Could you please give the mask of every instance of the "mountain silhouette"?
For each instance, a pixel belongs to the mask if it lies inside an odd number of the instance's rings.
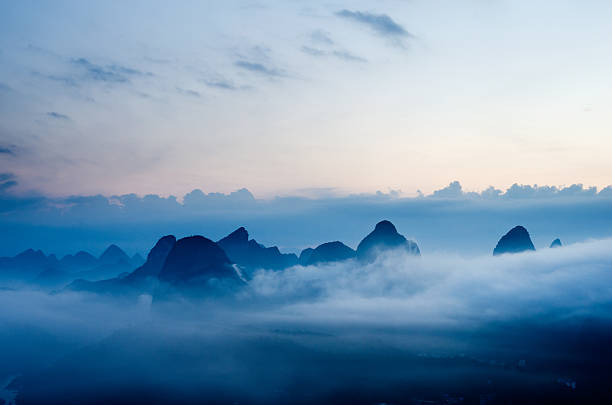
[[[59,262],[54,254],[47,256],[40,250],[28,249],[12,257],[0,257],[0,277],[8,279],[22,280],[25,281],[30,280],[38,275],[42,271],[59,267]]]
[[[138,253],[135,253],[130,259],[130,264],[134,267],[138,267],[144,264],[145,263],[145,259]]]
[[[346,260],[355,257],[356,253],[354,250],[339,241],[334,241],[321,244],[314,249],[310,248],[304,249],[301,253],[299,259],[299,263],[304,266]]]
[[[301,252],[298,259],[298,263],[304,266],[308,265],[310,258],[314,252],[315,249],[311,248],[306,248],[301,251]]]
[[[93,268],[97,263],[97,259],[89,253],[84,251],[80,251],[73,255],[70,254],[66,255],[60,259],[60,267],[65,270],[81,270],[89,268]]]
[[[120,248],[116,244],[111,244],[101,255],[98,260],[100,265],[115,264],[124,262],[125,263],[130,263],[131,261],[130,257]]]
[[[212,279],[224,280],[225,279],[239,282],[241,280],[224,251],[218,244],[202,236],[193,236],[183,238],[177,241],[171,249],[159,274],[159,280],[172,285],[188,286],[191,283],[198,283],[203,284]]]
[[[134,280],[149,277],[157,277],[161,271],[168,255],[176,243],[176,237],[173,235],[167,235],[158,240],[147,256],[146,262],[125,278],[128,280]]]
[[[493,255],[498,255],[508,253],[517,253],[527,251],[536,251],[528,232],[523,226],[517,226],[513,228],[500,239],[493,252]]]
[[[558,238],[554,239],[550,245],[550,248],[553,248],[562,247],[562,243],[560,239]]]
[[[402,235],[398,233],[394,225],[389,220],[383,220],[376,225],[374,230],[363,239],[359,244],[357,248],[356,255],[359,260],[371,261],[375,259],[377,253],[382,251],[396,249],[403,249],[407,252],[414,255],[420,255],[420,251],[418,246],[415,242],[408,240]]]
[[[247,231],[244,227],[240,227],[228,235],[217,242],[225,252],[231,261],[241,266],[251,270],[263,268],[277,270],[286,268],[298,263],[298,257],[294,254],[282,254],[276,246],[270,247],[266,247],[252,239],[249,240],[249,235]]]
[[[148,254],[146,262],[132,272],[127,274],[122,273],[115,277],[109,279],[96,281],[91,281],[80,279],[75,280],[66,287],[66,289],[76,291],[84,291],[95,292],[100,294],[119,295],[139,294],[152,292],[157,283],[157,278],[163,267],[169,253],[176,243],[176,238],[172,235],[168,235],[159,239]]]

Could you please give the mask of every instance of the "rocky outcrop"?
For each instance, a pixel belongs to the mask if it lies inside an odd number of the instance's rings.
[[[159,274],[159,280],[177,286],[187,286],[191,283],[205,283],[212,279],[241,281],[225,252],[218,244],[202,236],[193,236],[179,239],[170,251],[166,260]]]
[[[299,258],[294,254],[282,254],[276,246],[270,247],[266,247],[252,239],[249,240],[249,235],[245,227],[241,227],[217,242],[225,252],[231,261],[245,268],[253,270],[256,269],[270,269],[277,270],[286,268],[297,264]]]
[[[324,243],[318,246],[314,249],[311,248],[305,249],[300,253],[299,263],[305,266],[347,260],[355,257],[356,253],[353,249],[338,241]]]
[[[526,251],[536,251],[528,232],[523,226],[517,226],[513,228],[500,239],[493,252],[493,255],[497,255],[509,253],[518,253]]]
[[[389,221],[385,220],[378,223],[373,231],[364,238],[359,244],[357,248],[356,255],[358,259],[368,261],[374,260],[377,254],[384,251],[399,249],[413,255],[420,255],[420,251],[418,246],[415,242],[408,240],[402,235],[398,233],[396,227]]]

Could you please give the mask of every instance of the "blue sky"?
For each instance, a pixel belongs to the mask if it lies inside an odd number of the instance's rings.
[[[601,188],[611,183],[609,110],[612,106],[612,25],[612,4],[602,1],[452,1],[229,1],[225,2],[99,1],[3,1],[0,9],[0,173],[12,182],[5,189],[18,194],[42,193],[49,196],[135,194],[183,195],[195,188],[226,193],[246,186],[258,198],[332,188],[344,194],[396,190],[415,196],[418,189],[428,194],[457,178],[467,190],[483,190],[492,185],[505,189],[513,184],[589,185]]]

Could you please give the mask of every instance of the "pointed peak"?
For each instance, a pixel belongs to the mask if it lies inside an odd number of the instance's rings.
[[[102,254],[99,259],[103,261],[111,260],[113,261],[117,261],[121,259],[128,260],[130,259],[125,252],[121,248],[114,244],[111,244]]]
[[[118,246],[116,244],[112,244],[107,247],[103,254],[109,252],[117,252],[121,251],[122,253],[122,249]]]
[[[220,242],[248,242],[249,235],[247,230],[243,227],[240,227],[222,239],[221,240]]]

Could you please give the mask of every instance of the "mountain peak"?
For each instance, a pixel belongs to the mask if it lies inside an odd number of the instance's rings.
[[[557,239],[553,240],[550,246],[550,248],[553,248],[562,247],[562,243],[560,239],[559,238],[555,238]]]
[[[181,284],[198,280],[204,281],[212,278],[225,279],[223,278],[239,279],[231,265],[231,263],[224,251],[218,244],[207,238],[198,235],[183,238],[177,241],[171,249],[159,274],[160,280],[175,284]]]
[[[283,254],[276,246],[266,247],[253,239],[249,240],[249,235],[247,231],[243,226],[231,233],[217,242],[231,261],[245,268],[253,270],[258,268],[275,269],[280,269],[292,266],[297,263],[297,257],[293,254]]]
[[[242,226],[237,229],[219,241],[220,242],[248,242],[249,235],[247,230],[243,227]]]
[[[389,220],[383,220],[376,225],[374,230],[363,239],[359,244],[356,251],[357,257],[363,260],[374,260],[377,251],[388,250],[399,248],[403,248],[409,253],[416,255],[420,255],[420,251],[416,243],[407,239],[402,235],[398,233],[396,228]]]
[[[305,265],[312,265],[322,263],[326,263],[346,260],[355,257],[355,251],[341,242],[339,241],[330,242],[324,243],[313,249],[312,248],[304,249],[300,255],[300,264]]]
[[[376,224],[374,231],[375,232],[379,233],[392,234],[398,234],[396,227],[389,221],[387,220],[383,220]]]
[[[113,264],[122,261],[129,263],[130,259],[128,255],[120,248],[116,244],[111,244],[102,254],[99,259],[101,263],[109,263]]]
[[[173,235],[166,235],[158,240],[154,246],[149,252],[145,263],[130,274],[127,278],[129,280],[149,277],[158,275],[162,269],[169,253],[176,243],[176,237]]]
[[[517,253],[525,251],[535,251],[535,248],[531,240],[529,233],[525,227],[519,225],[514,227],[501,238],[497,244],[493,252],[493,255],[498,255],[506,253]]]

